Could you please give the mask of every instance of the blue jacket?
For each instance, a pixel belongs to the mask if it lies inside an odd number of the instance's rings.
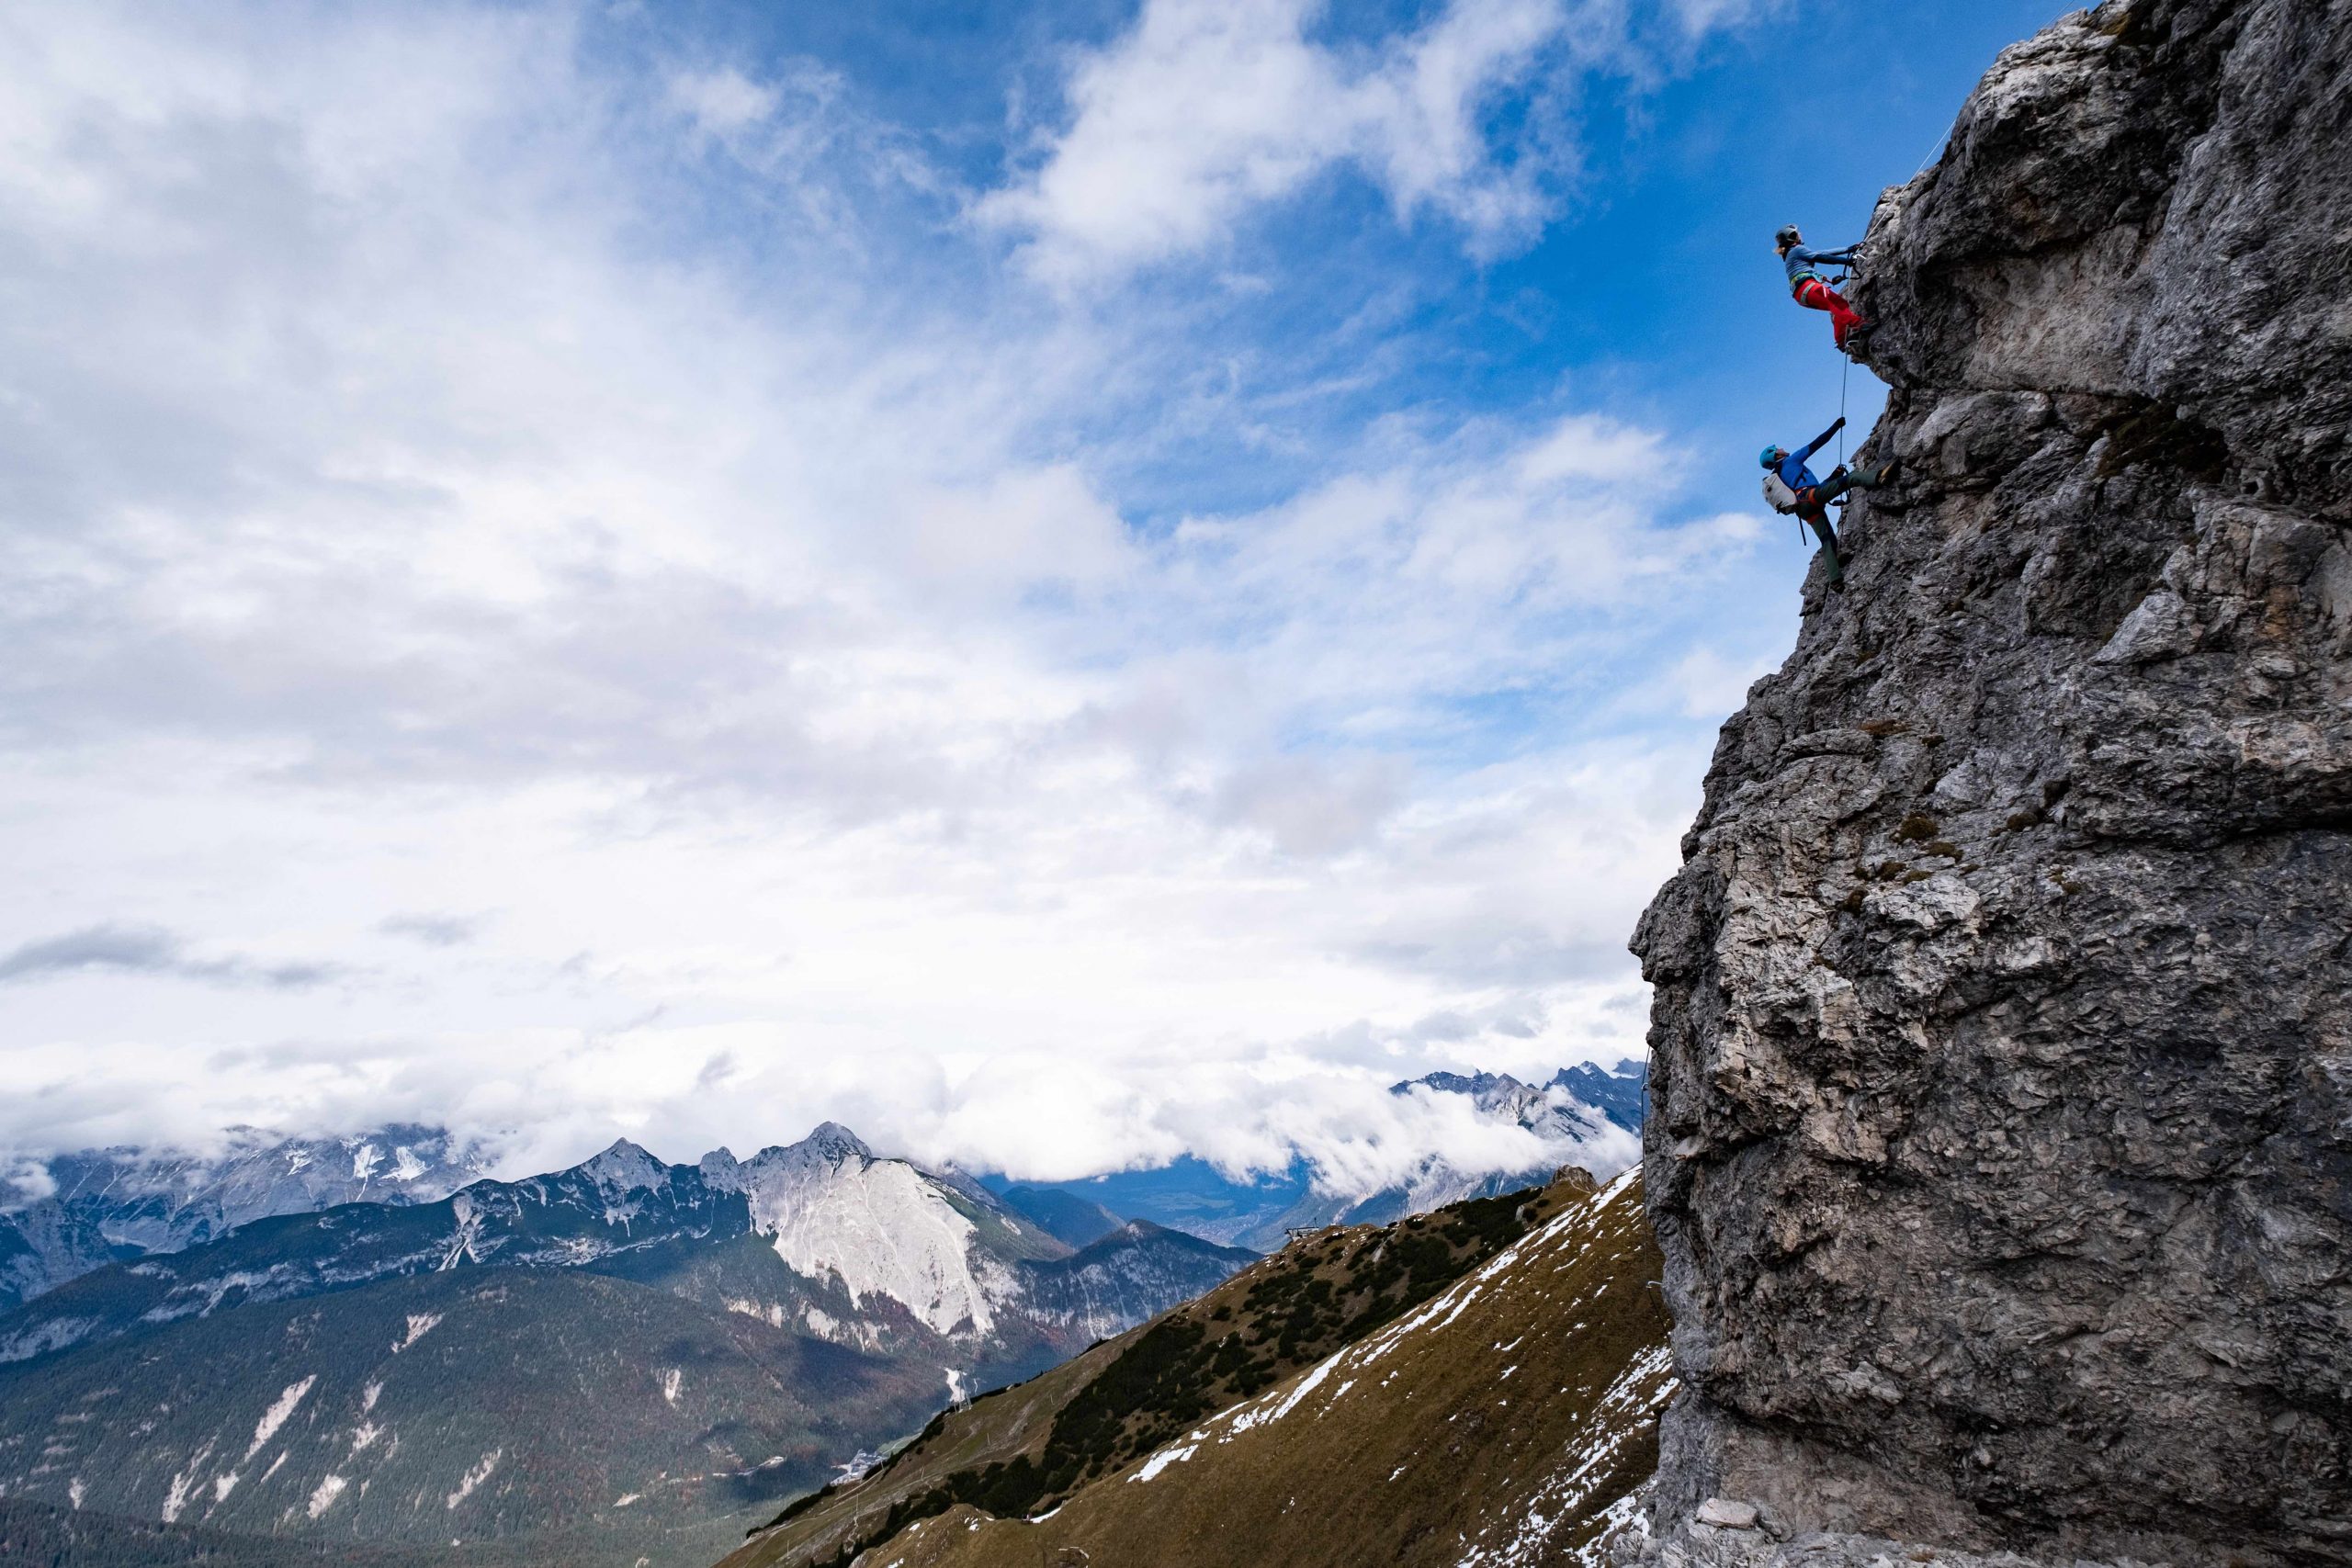
[[[1801,449],[1788,455],[1777,467],[1776,471],[1784,483],[1794,492],[1818,486],[1820,480],[1806,465],[1806,460],[1830,440],[1835,432],[1834,427]]]
[[[1852,266],[1855,263],[1855,253],[1859,246],[1851,246],[1838,250],[1813,250],[1800,244],[1791,248],[1784,257],[1789,283],[1792,292],[1802,281],[1818,276],[1817,268],[1826,266]]]

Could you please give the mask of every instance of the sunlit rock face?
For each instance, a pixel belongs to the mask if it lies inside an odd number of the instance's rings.
[[[1852,509],[1850,591],[1831,595],[1816,569],[1795,653],[1724,728],[1682,868],[1645,917],[1634,943],[1656,987],[1645,1185],[1664,1252],[1683,1398],[1665,1426],[1657,1507],[1668,1529],[1713,1495],[1758,1503],[1785,1528],[2200,1563],[2352,1562],[2352,5],[2336,0],[2140,0],[2075,16],[2005,53],[1963,110],[1941,161],[1879,205],[1858,303],[1881,323],[1869,355],[1896,390],[1861,460],[1901,460],[1897,481]]]

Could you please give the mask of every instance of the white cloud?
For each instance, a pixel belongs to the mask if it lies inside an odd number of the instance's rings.
[[[1744,704],[1748,687],[1775,666],[1775,660],[1760,655],[1735,660],[1711,646],[1699,646],[1687,652],[1668,673],[1663,691],[1657,693],[1689,718],[1726,718]]]
[[[17,1158],[0,1169],[0,1213],[16,1212],[52,1196],[57,1190],[57,1183],[45,1163],[34,1158]]]
[[[671,103],[707,134],[722,137],[735,135],[775,116],[781,103],[781,93],[774,86],[754,82],[733,66],[704,71],[677,71],[671,75],[667,87]]]
[[[1458,0],[1424,31],[1394,40],[1366,61],[1313,42],[1307,31],[1323,9],[1319,0],[1148,0],[1132,31],[1076,64],[1067,88],[1072,121],[1029,177],[979,205],[982,219],[1035,235],[1030,256],[1039,273],[1057,282],[1079,281],[1200,249],[1217,239],[1250,205],[1283,196],[1336,164],[1349,161],[1383,184],[1402,217],[1433,205],[1486,238],[1523,228],[1545,209],[1532,179],[1498,163],[1476,120],[1485,95],[1526,71],[1568,15],[1561,0]]]
[[[1672,63],[1694,39],[1742,22],[1759,7],[1749,0],[1675,0],[1664,9],[1671,36],[1654,39],[1647,12],[1610,0],[1452,0],[1423,27],[1373,43],[1319,41],[1316,29],[1331,13],[1324,0],[1147,0],[1133,28],[1105,47],[1079,55],[1065,84],[1069,123],[1020,177],[976,205],[981,220],[1024,236],[1023,259],[1041,278],[1062,287],[1114,279],[1135,269],[1216,248],[1254,207],[1292,196],[1309,182],[1343,166],[1377,184],[1401,224],[1431,210],[1458,225],[1474,256],[1498,254],[1529,243],[1558,210],[1578,162],[1565,101],[1577,73],[1606,72],[1643,77]],[[1529,88],[1533,104],[1506,130],[1487,113],[1498,95]]]
[[[685,75],[581,68],[578,12],[174,9],[21,8],[0,17],[0,240],[22,308],[0,314],[0,462],[11,475],[12,548],[0,558],[0,848],[10,866],[0,1148],[208,1137],[234,1122],[332,1131],[402,1116],[523,1134],[518,1162],[575,1157],[629,1127],[672,1156],[790,1138],[828,1114],[911,1152],[1052,1175],[1196,1146],[1234,1163],[1274,1160],[1286,1142],[1410,1144],[1384,1085],[1443,1064],[1533,1072],[1639,1047],[1624,937],[1688,819],[1705,739],[1673,728],[1598,739],[1571,721],[1611,704],[1690,593],[1736,566],[1753,523],[1681,518],[1677,443],[1637,424],[1575,413],[1376,427],[1295,495],[1146,528],[1073,416],[1107,382],[1168,376],[1114,326],[981,310],[870,265],[872,195],[903,145],[807,73],[703,64]],[[1143,26],[1173,71],[1221,48],[1287,92],[1340,95],[1348,142],[1407,204],[1464,202],[1510,179],[1459,118],[1526,56],[1545,8],[1465,5],[1361,60],[1306,41],[1302,17],[1155,6]],[[1166,104],[1125,107],[1181,200],[1139,188],[1097,247],[1194,243],[1327,153],[1249,90],[1206,105],[1216,158],[1196,161]],[[756,246],[691,222],[673,172],[724,141],[699,176],[780,208]],[[1478,709],[1516,704],[1540,715],[1487,736]]]
[[[1734,27],[1784,11],[1786,0],[1671,0],[1670,9],[1688,34],[1696,37],[1711,31]]]

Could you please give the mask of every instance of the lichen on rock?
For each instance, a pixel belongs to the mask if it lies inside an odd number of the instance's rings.
[[[1968,104],[1939,164],[1883,199],[1871,228],[1860,307],[1882,322],[1869,353],[1895,390],[1860,461],[1901,460],[1896,482],[1854,504],[1849,592],[1811,581],[1798,648],[1724,729],[1682,867],[1645,915],[1634,943],[1656,988],[1645,1183],[1665,1256],[1683,1400],[1667,1421],[1656,1504],[1669,1529],[1713,1495],[1753,1500],[1790,1529],[1857,1532],[1955,1547],[2234,1564],[2352,1562],[2352,0],[2116,0],[2005,52]]]

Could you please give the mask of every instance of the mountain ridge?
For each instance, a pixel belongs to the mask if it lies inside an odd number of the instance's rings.
[[[716,1558],[756,1513],[915,1429],[942,1406],[1043,1370],[1219,1281],[1256,1256],[1139,1224],[1072,1248],[959,1179],[879,1156],[846,1129],[828,1123],[799,1144],[669,1166],[627,1138],[563,1170],[512,1181],[479,1180],[434,1203],[354,1203],[252,1221],[214,1240],[96,1269],[0,1316],[0,1495],[240,1532],[435,1544],[455,1531],[484,1563],[504,1563],[534,1539],[564,1561],[615,1551],[676,1568]]]
[[[356,1204],[253,1221],[213,1242],[105,1267],[0,1316],[0,1364],[28,1359],[137,1329],[244,1303],[318,1295],[388,1277],[469,1267],[617,1268],[613,1260],[674,1242],[761,1234],[796,1276],[837,1286],[852,1314],[875,1302],[892,1303],[929,1335],[980,1343],[996,1328],[1000,1303],[1022,1291],[1029,1266],[1062,1262],[1081,1253],[1017,1215],[975,1184],[936,1178],[906,1161],[881,1158],[845,1128],[826,1122],[800,1144],[770,1146],[744,1162],[719,1149],[694,1165],[667,1165],[625,1137],[571,1168],[515,1181],[478,1180],[435,1203]],[[1157,1247],[1192,1258],[1227,1260],[1218,1247],[1177,1243],[1164,1235],[1128,1237],[1123,1250]]]
[[[213,1240],[252,1221],[365,1201],[400,1204],[435,1201],[486,1174],[481,1152],[438,1128],[396,1122],[362,1134],[335,1137],[281,1138],[255,1128],[231,1128],[224,1150],[214,1156],[124,1146],[57,1155],[30,1168],[34,1180],[49,1189],[0,1214],[0,1308],[17,1304],[101,1266]]]
[[[1542,1185],[1561,1164],[1583,1164],[1611,1174],[1636,1157],[1645,1100],[1646,1066],[1638,1058],[1623,1058],[1611,1070],[1581,1063],[1536,1086],[1502,1074],[1437,1072],[1390,1085],[1391,1095],[1409,1095],[1416,1088],[1478,1101],[1486,1094],[1482,1113],[1519,1122],[1544,1140],[1544,1154],[1519,1169],[1464,1175],[1432,1156],[1408,1181],[1379,1188],[1358,1184],[1326,1190],[1320,1170],[1301,1157],[1281,1172],[1237,1180],[1191,1155],[1160,1167],[1057,1182],[1001,1184],[1061,1193],[1124,1217],[1147,1219],[1211,1239],[1269,1251],[1280,1248],[1289,1231],[1331,1224],[1378,1224],[1467,1198]]]

